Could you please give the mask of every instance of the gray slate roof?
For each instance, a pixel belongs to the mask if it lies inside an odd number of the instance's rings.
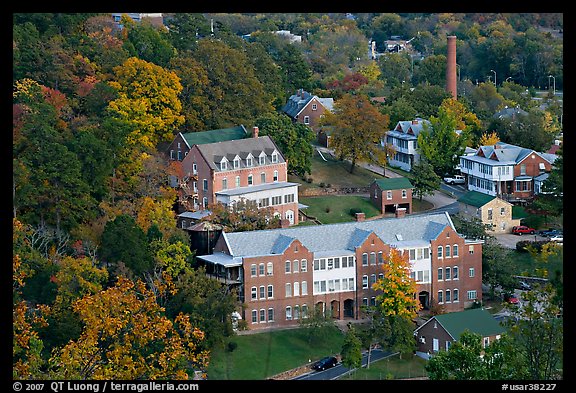
[[[514,165],[519,163],[528,156],[534,152],[551,163],[555,160],[555,155],[551,155],[547,153],[538,153],[533,150],[502,142],[498,142],[494,145],[490,145],[480,146],[474,156],[466,156],[466,158],[474,161],[493,166],[504,165]],[[494,155],[497,159],[490,159]]]
[[[232,169],[233,161],[237,154],[240,158],[240,168],[246,168],[245,158],[251,153],[253,157],[253,168],[259,167],[258,158],[262,152],[267,154],[265,165],[271,164],[271,154],[276,150],[278,154],[278,163],[283,163],[285,160],[282,154],[270,137],[266,135],[255,138],[249,138],[198,145],[197,146],[200,151],[207,161],[212,169],[220,172],[220,162],[224,156],[229,161],[228,170]]]
[[[367,221],[332,224],[317,226],[309,226],[253,231],[226,233],[222,234],[228,246],[232,257],[240,257],[281,254],[293,240],[297,239],[312,252],[316,253],[329,252],[342,252],[348,254],[363,242],[372,231],[386,243],[399,247],[418,244],[426,244],[437,237],[446,226],[455,227],[447,213],[431,213],[402,217],[404,218],[385,218]],[[398,240],[397,234],[401,235],[402,240]]]
[[[308,104],[315,97],[321,105],[322,104],[328,111],[333,111],[334,102],[333,98],[321,98],[305,91],[301,91],[301,94],[297,94],[291,95],[286,104],[283,106],[282,111],[294,119]]]

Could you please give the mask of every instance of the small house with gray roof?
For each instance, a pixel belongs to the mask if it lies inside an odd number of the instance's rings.
[[[421,131],[425,126],[430,127],[430,121],[419,118],[409,121],[399,121],[396,125],[393,130],[387,131],[385,137],[381,142],[383,147],[385,144],[393,146],[396,152],[394,156],[388,159],[390,165],[409,172],[414,164],[418,163],[420,159],[417,142],[418,136]]]
[[[467,187],[469,191],[474,191],[498,197],[513,204],[525,204],[531,201],[536,194],[535,179],[544,173],[549,173],[557,156],[552,154],[539,152],[518,146],[502,142],[498,142],[493,145],[480,146],[473,155],[460,155],[460,172],[468,177]]]
[[[260,208],[271,208],[276,216],[286,225],[298,224],[298,183],[288,182],[287,163],[283,155],[274,142],[269,136],[258,136],[258,127],[253,127],[252,138],[224,140],[206,143],[194,143],[181,163],[182,170],[193,199],[192,210],[207,210],[211,204],[220,203],[231,206],[241,200],[255,201]]]
[[[251,330],[268,328],[298,326],[300,318],[306,318],[312,310],[317,310],[335,319],[364,319],[363,306],[376,305],[379,292],[373,289],[374,283],[383,277],[392,249],[398,250],[410,263],[410,277],[416,281],[417,291],[415,295],[425,310],[440,304],[448,312],[462,311],[481,299],[482,255],[483,240],[465,239],[458,234],[448,212],[405,216],[401,218],[389,218],[314,226],[295,226],[287,228],[229,233],[222,232],[211,254],[197,255],[197,261],[205,266],[209,275],[236,289],[242,306],[238,311]]]
[[[448,350],[453,343],[459,340],[462,334],[466,331],[480,335],[482,338],[482,346],[485,348],[504,334],[506,330],[488,311],[482,308],[476,308],[467,310],[437,315],[432,317],[414,331],[414,335],[417,342],[417,347],[416,354],[424,359],[428,359],[438,352]]]
[[[332,113],[334,104],[334,98],[322,98],[305,91],[303,89],[299,89],[296,94],[290,96],[286,104],[282,107],[282,111],[291,118],[293,122],[297,122],[309,126],[312,130],[316,131],[320,119],[327,111]]]
[[[459,204],[458,214],[463,218],[470,221],[478,220],[485,225],[487,232],[495,234],[507,233],[511,233],[512,227],[520,224],[521,218],[513,218],[513,209],[514,205],[498,197],[474,191],[469,191],[463,195],[457,200]]]
[[[392,178],[376,179],[369,185],[370,198],[371,202],[379,209],[382,214],[392,213],[398,216],[412,213],[412,192],[413,187],[408,178],[403,177]]]

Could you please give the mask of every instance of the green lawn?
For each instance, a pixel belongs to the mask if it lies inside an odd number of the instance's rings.
[[[295,329],[281,330],[234,336],[229,339],[237,344],[236,349],[231,352],[225,349],[213,350],[210,363],[207,373],[209,380],[263,380],[285,371],[307,364],[308,359],[315,361],[325,356],[338,354],[341,350],[344,338],[342,332],[334,326],[328,326],[321,337],[310,342],[306,333],[306,329]]]
[[[376,216],[380,214],[379,210],[370,201],[368,197],[353,195],[338,195],[334,196],[310,197],[299,198],[299,202],[310,207],[304,210],[309,215],[317,218],[321,223],[326,224],[354,221],[356,217],[350,214],[350,209],[356,208],[364,212],[366,218]]]
[[[406,379],[428,377],[425,368],[427,361],[415,355],[404,355],[401,360],[398,354],[394,356],[371,363],[369,368],[365,367],[354,371],[339,379],[344,380],[375,380],[398,379]]]

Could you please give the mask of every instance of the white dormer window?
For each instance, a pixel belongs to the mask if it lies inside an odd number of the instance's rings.
[[[250,153],[246,159],[246,166],[248,167],[252,167],[253,165],[253,157]]]
[[[227,166],[228,160],[224,157],[220,162],[220,170],[225,171],[223,170],[227,170]]]
[[[278,152],[276,151],[275,150],[272,154],[272,163],[278,163]]]
[[[263,151],[259,156],[259,165],[265,165],[266,154]]]
[[[234,169],[239,169],[240,167],[240,157],[238,156],[236,156],[233,161],[233,165]]]

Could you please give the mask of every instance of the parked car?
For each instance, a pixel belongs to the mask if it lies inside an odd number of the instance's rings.
[[[532,289],[531,285],[524,281],[520,281],[519,284],[519,289],[524,290],[530,290]]]
[[[318,361],[313,365],[313,369],[317,370],[318,371],[322,371],[326,369],[331,368],[337,365],[338,364],[338,360],[333,356],[329,356],[323,358]]]
[[[445,177],[442,179],[448,184],[454,185],[455,184],[465,184],[465,177],[461,175],[453,175],[455,176]]]
[[[550,241],[555,242],[562,244],[563,244],[563,234],[560,234],[552,236],[549,239]]]
[[[518,235],[529,234],[533,235],[536,232],[534,228],[529,227],[527,226],[521,225],[519,226],[513,226],[512,229],[512,233]]]
[[[519,300],[514,294],[506,293],[505,293],[503,297],[505,302],[512,304],[519,304]]]
[[[562,235],[562,230],[550,228],[548,229],[539,231],[539,235],[543,237],[551,237],[557,235]]]

